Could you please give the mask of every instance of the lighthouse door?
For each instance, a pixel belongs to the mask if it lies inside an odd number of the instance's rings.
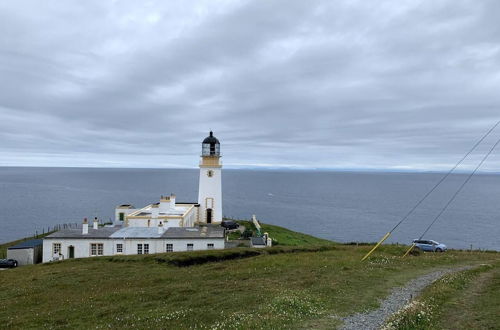
[[[206,222],[209,223],[207,224],[212,223],[212,208],[211,210],[210,208],[206,210]]]
[[[68,257],[70,258],[74,258],[74,246],[69,246],[68,249]]]

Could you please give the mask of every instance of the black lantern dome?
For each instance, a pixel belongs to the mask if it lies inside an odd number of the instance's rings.
[[[215,137],[214,138],[213,133],[214,132],[210,131],[209,136],[204,139],[202,143],[202,156],[220,156],[220,144],[219,140]]]

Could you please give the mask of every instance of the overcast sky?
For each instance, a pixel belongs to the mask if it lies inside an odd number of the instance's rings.
[[[221,142],[224,164],[228,166],[312,167],[316,168],[444,170],[453,165],[500,117],[500,1],[486,1],[213,1],[16,1],[0,1],[0,165],[45,166],[196,167],[203,139],[211,128]],[[469,166],[500,136],[500,126],[471,159]],[[500,156],[492,155],[484,169],[500,170]]]

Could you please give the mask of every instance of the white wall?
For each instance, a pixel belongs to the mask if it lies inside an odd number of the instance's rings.
[[[125,215],[126,216],[136,211],[138,209],[126,208],[116,208],[115,211],[115,219],[114,224],[117,225],[124,224],[125,221],[120,221],[119,219],[119,215],[120,213],[124,213]]]
[[[222,197],[221,174],[221,168],[215,168],[200,167],[199,186],[199,193],[198,202],[200,205],[200,222],[206,222],[206,212],[207,204],[206,202],[207,198],[213,198],[213,205],[208,205],[212,210],[212,222],[222,222]],[[208,170],[213,172],[213,176],[209,177],[207,174]]]
[[[168,219],[166,222],[165,219],[150,219],[140,218],[136,219],[132,218],[129,218],[128,223],[128,227],[148,227],[148,219],[150,224],[149,228],[150,227],[158,227],[159,222],[161,221],[163,225],[164,228],[175,227],[180,227],[181,218]]]
[[[180,227],[182,219],[168,219],[168,221],[167,222],[163,221],[163,226],[166,231],[167,228],[174,227]]]
[[[61,243],[61,252],[65,260],[69,257],[68,246],[75,246],[74,253],[74,257],[79,258],[90,257],[90,243],[103,243],[103,251],[104,255],[113,255],[113,245],[111,240],[107,239],[68,239],[48,238],[43,239],[43,262],[47,262],[53,260],[53,243]]]
[[[207,250],[207,244],[210,243],[214,244],[214,249],[224,249],[225,245],[224,238],[215,239],[214,238],[210,239],[171,239],[164,242],[173,244],[174,253],[175,252],[187,251],[187,244],[193,244],[193,250]],[[166,247],[164,245],[164,250]]]
[[[214,244],[214,249],[224,249],[224,238],[188,239],[100,239],[67,239],[45,238],[43,242],[43,262],[49,262],[54,258],[52,253],[53,243],[61,243],[61,249],[64,259],[68,259],[68,246],[75,246],[75,258],[83,258],[90,257],[90,243],[103,243],[103,255],[108,256],[119,254],[116,252],[116,244],[120,243],[123,244],[123,253],[120,254],[133,255],[137,254],[137,244],[149,244],[149,254],[166,252],[166,244],[169,243],[173,244],[174,252],[183,251],[187,251],[187,244],[192,242],[194,250],[206,250],[208,242]]]
[[[159,211],[159,212],[164,213],[168,213],[170,211],[171,207],[171,201],[166,199],[162,199],[164,200],[160,200]]]
[[[7,259],[13,259],[17,261],[19,266],[31,264],[34,264],[34,249],[30,248],[25,248],[27,249],[17,249],[7,250]]]
[[[197,221],[197,209],[199,208],[192,206],[188,211],[186,215],[185,213],[184,220],[184,227],[193,227],[195,222]]]
[[[224,249],[224,241],[223,237],[218,239],[148,239],[135,239],[119,240],[115,240],[115,244],[118,243],[124,243],[124,254],[131,255],[137,254],[137,244],[149,244],[149,254],[158,253],[162,253],[166,252],[166,244],[173,244],[173,251],[176,252],[187,251],[187,244],[189,243],[193,244],[193,250],[207,250],[207,244],[211,243],[214,244],[214,249]]]

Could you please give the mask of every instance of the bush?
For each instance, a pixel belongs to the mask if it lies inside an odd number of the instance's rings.
[[[409,254],[413,256],[420,256],[421,252],[421,249],[417,248],[413,248],[410,252]]]
[[[241,236],[246,239],[248,239],[253,236],[253,231],[251,229],[247,228],[246,228],[242,234]]]
[[[161,254],[121,256],[101,257],[112,262],[153,262],[165,264],[178,267],[182,267],[205,264],[211,262],[216,262],[253,257],[261,255],[270,255],[286,253],[314,252],[318,252],[336,249],[335,246],[307,246],[303,247],[293,246],[284,246],[259,249],[241,248],[222,250],[183,252]],[[85,260],[89,262],[102,258],[90,258]]]
[[[232,231],[234,232],[229,232],[228,235],[228,239],[231,240],[235,240],[240,239],[241,236],[239,231]]]
[[[159,257],[155,258],[156,262],[161,263],[166,263],[173,266],[182,267],[195,265],[202,264],[210,262],[217,262],[221,261],[252,257],[255,256],[260,255],[259,251],[253,250],[245,250],[239,249],[237,250],[219,251],[215,251],[211,253],[204,253],[190,254],[192,253],[179,254],[178,256],[167,258],[163,257]]]
[[[341,243],[344,245],[355,246],[353,245],[358,246],[365,246],[374,245],[377,243],[375,242],[376,243],[364,242],[348,242],[344,243]]]

